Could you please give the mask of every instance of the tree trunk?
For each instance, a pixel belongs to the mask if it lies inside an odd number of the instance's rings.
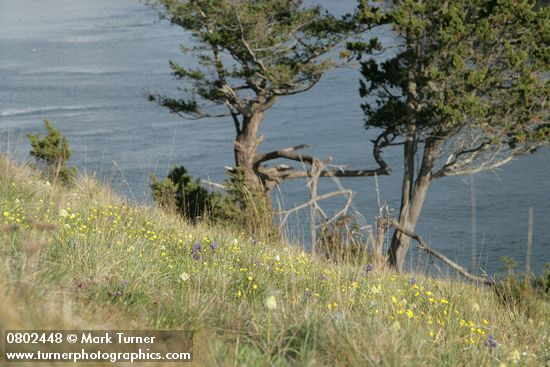
[[[422,180],[421,184],[415,186],[412,192],[412,197],[407,206],[401,209],[399,220],[399,225],[409,231],[414,232],[415,227],[420,215],[421,210],[425,200],[428,189],[430,185],[430,180]],[[398,270],[398,272],[403,272],[405,258],[409,248],[411,240],[412,239],[399,231],[395,231],[388,254],[388,258],[390,266]]]
[[[262,121],[264,116],[263,112],[255,112],[243,117],[242,126],[237,135],[234,145],[235,163],[238,170],[245,175],[242,178],[244,182],[240,182],[237,187],[237,193],[243,215],[244,224],[248,231],[253,234],[256,238],[270,238],[273,234],[273,214],[270,195],[269,191],[264,184],[255,164],[257,156],[257,150],[263,139],[258,134],[259,127]]]
[[[399,217],[399,225],[407,231],[414,232],[415,227],[418,220],[429,188],[432,180],[431,174],[435,161],[437,144],[434,140],[430,140],[425,143],[421,167],[413,186],[404,176],[402,192],[403,196],[408,195],[407,197],[402,198],[402,204]],[[393,236],[390,248],[388,251],[388,260],[391,267],[396,268],[399,272],[403,272],[405,257],[408,251],[412,239],[401,232],[396,230]],[[409,177],[410,172],[406,169],[403,175]],[[405,162],[411,162],[407,156]],[[406,152],[408,147],[405,147]]]
[[[258,112],[248,116],[243,117],[242,128],[240,132],[237,135],[234,145],[235,163],[236,167],[244,172],[245,176],[245,183],[248,189],[258,193],[264,194],[261,181],[254,169],[254,160],[258,147],[261,143],[261,139],[258,135],[259,127],[264,116],[264,114]]]

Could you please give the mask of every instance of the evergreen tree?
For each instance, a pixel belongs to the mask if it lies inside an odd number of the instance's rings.
[[[285,165],[265,166],[267,162],[279,159],[286,159],[311,165],[315,158],[296,153],[303,145],[262,153],[258,151],[264,137],[258,133],[266,112],[282,97],[295,95],[309,90],[314,87],[325,73],[336,65],[333,53],[349,35],[356,31],[356,24],[350,16],[338,19],[316,6],[304,6],[301,0],[187,0],[157,0],[151,2],[159,6],[163,15],[192,35],[192,48],[181,47],[185,53],[194,53],[198,61],[197,68],[186,67],[175,62],[170,63],[173,75],[185,83],[182,89],[185,93],[181,99],[153,94],[150,98],[182,117],[195,119],[209,117],[227,119],[235,128],[234,145],[235,167],[231,171],[242,171],[247,189],[251,192],[261,193],[269,201],[269,192],[285,179],[307,177],[311,172]],[[326,169],[321,176],[367,176],[382,172],[379,170],[358,170]]]
[[[385,2],[360,1],[359,18],[364,23],[390,26],[398,42],[398,51],[381,63],[374,60],[364,44],[351,44],[350,49],[368,57],[362,63],[361,95],[367,101],[362,105],[366,118],[366,127],[382,130],[375,142],[375,151],[378,155],[385,147],[398,146],[403,148],[404,169],[403,173],[399,225],[409,232],[414,230],[431,183],[446,176],[473,174],[499,167],[520,155],[532,153],[540,146],[549,142],[550,130],[549,100],[550,94],[550,11],[549,7],[535,8],[535,1],[519,0],[493,0],[419,1],[406,0]],[[401,271],[411,238],[397,230],[393,237],[388,257],[391,264]],[[380,45],[374,40],[372,49],[383,52]]]

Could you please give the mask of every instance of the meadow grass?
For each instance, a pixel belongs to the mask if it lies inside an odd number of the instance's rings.
[[[0,324],[3,329],[185,329],[194,331],[194,365],[219,366],[530,366],[550,365],[550,307],[548,301],[530,296],[525,301],[504,303],[490,288],[477,288],[458,279],[433,279],[419,275],[399,275],[377,266],[337,264],[313,256],[285,243],[263,243],[240,232],[230,222],[223,226],[193,225],[151,206],[130,204],[90,177],[80,176],[72,189],[53,187],[31,169],[6,158],[0,158],[0,223],[4,226],[0,234]]]

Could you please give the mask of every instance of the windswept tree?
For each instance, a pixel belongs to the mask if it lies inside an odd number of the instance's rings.
[[[265,166],[267,162],[280,158],[312,164],[316,158],[295,152],[307,145],[285,148],[270,152],[259,152],[259,147],[264,138],[259,132],[265,114],[281,97],[295,95],[309,90],[316,85],[325,73],[336,65],[334,54],[338,54],[337,49],[354,30],[357,24],[349,17],[337,18],[317,7],[304,7],[301,0],[155,0],[162,14],[174,24],[183,28],[191,37],[194,46],[183,48],[184,52],[192,52],[197,56],[198,66],[194,67],[170,63],[173,75],[184,82],[182,98],[154,95],[150,98],[181,117],[195,119],[210,117],[227,119],[235,128],[234,149],[235,169],[244,173],[246,184],[250,190],[264,194],[268,199],[270,190],[285,179],[305,177],[312,173],[284,165]],[[373,170],[348,170],[329,168],[322,172],[321,176],[365,176],[386,171],[385,163],[380,159],[380,168]]]
[[[367,98],[362,107],[366,116],[366,127],[380,129],[378,140],[386,146],[402,146],[404,167],[398,225],[401,229],[394,233],[388,255],[390,263],[401,272],[411,239],[405,232],[413,233],[431,183],[440,178],[457,175],[469,175],[499,167],[518,156],[534,152],[540,146],[549,142],[550,132],[549,98],[550,92],[550,8],[534,9],[535,2],[524,0],[447,0],[421,1],[404,0],[400,1],[387,1],[373,6],[371,1],[362,1],[359,8],[364,22],[390,25],[397,39],[398,51],[381,63],[370,56],[362,64],[361,96]],[[350,48],[361,51],[361,44],[355,44]]]

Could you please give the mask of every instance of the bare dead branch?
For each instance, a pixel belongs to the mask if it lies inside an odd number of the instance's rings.
[[[538,146],[523,147],[519,147],[511,150],[504,155],[499,155],[499,151],[488,152],[493,156],[482,159],[478,159],[484,151],[483,149],[473,151],[470,156],[460,161],[458,161],[446,167],[442,167],[441,169],[434,173],[433,178],[434,179],[450,176],[475,174],[481,172],[498,168],[513,160],[518,156],[527,154]],[[477,160],[477,164],[474,164]]]
[[[308,147],[307,145],[299,145],[294,147],[285,148],[270,152],[256,155],[254,166],[256,171],[268,180],[279,183],[287,179],[305,178],[309,178],[313,177],[312,170],[300,170],[287,166],[261,167],[260,164],[271,160],[280,159],[286,159],[311,165],[318,160],[313,156],[295,152]],[[382,157],[381,152],[383,148],[392,144],[394,139],[392,135],[393,131],[388,129],[379,135],[374,141],[373,156],[379,167],[375,169],[367,169],[349,170],[345,169],[341,166],[334,168],[327,168],[328,163],[323,170],[318,173],[320,177],[366,177],[378,175],[388,175],[391,171],[389,167]]]
[[[324,170],[326,165],[330,164],[330,159],[323,161],[316,160],[313,165],[312,171],[310,172],[310,176],[303,176],[306,177],[310,177],[311,179],[308,183],[311,199],[303,204],[298,205],[291,209],[283,211],[278,213],[279,215],[284,214],[284,216],[279,225],[280,229],[285,224],[290,214],[311,206],[313,211],[314,210],[318,211],[324,217],[324,221],[321,225],[314,224],[312,225],[313,229],[317,229],[322,225],[326,225],[331,223],[338,219],[342,215],[346,213],[351,205],[353,196],[353,190],[343,189],[320,195],[317,194],[317,185],[320,175]],[[347,196],[347,200],[342,210],[336,213],[333,217],[329,217],[319,205],[318,202],[340,195]]]
[[[316,228],[320,228],[321,226],[328,225],[334,222],[346,214],[351,206],[353,201],[353,191],[348,189],[343,189],[335,192],[339,194],[347,196],[347,198],[346,202],[342,208],[341,210],[334,214],[332,218],[328,219],[327,219],[322,223],[316,226]],[[318,209],[321,210],[321,208]]]
[[[406,229],[401,226],[392,218],[386,218],[381,220],[382,224],[390,226],[404,234],[414,239],[418,242],[418,249],[422,250],[435,257],[439,259],[443,262],[450,267],[455,270],[466,278],[475,282],[488,285],[494,285],[496,281],[484,277],[480,277],[470,273],[468,270],[450,259],[446,256],[430,247],[419,235],[412,232]]]
[[[482,142],[478,145],[478,146],[471,149],[460,150],[458,153],[451,155],[447,162],[446,163],[440,170],[453,169],[449,167],[451,167],[457,163],[461,156],[469,154],[473,154],[482,150],[490,144],[490,141],[486,140]]]
[[[275,151],[270,152],[261,154],[257,154],[254,160],[256,165],[258,165],[266,161],[281,158],[287,158],[283,156],[284,154],[293,152],[299,150],[304,149],[309,147],[309,145],[305,144],[301,144],[301,145],[279,149]]]
[[[211,187],[217,188],[223,190],[227,190],[227,188],[225,185],[207,180],[203,179],[201,179],[201,183],[207,185]]]
[[[343,195],[351,195],[354,193],[350,190],[344,189],[317,196],[316,196],[315,200],[311,199],[304,203],[287,210],[281,211],[276,214],[284,216],[279,225],[280,229],[284,225],[288,218],[291,214],[300,210],[306,208],[314,203],[314,201],[322,201],[336,196]]]

